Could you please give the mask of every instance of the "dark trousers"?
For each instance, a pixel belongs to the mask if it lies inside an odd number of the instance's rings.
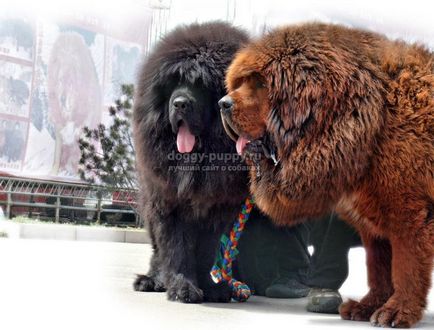
[[[304,282],[306,284],[311,287],[328,288],[338,290],[345,281],[348,275],[348,253],[351,247],[361,246],[361,241],[356,231],[345,222],[340,219],[336,214],[332,214],[322,219],[306,223],[310,230],[309,245],[313,245],[314,251],[310,259],[310,271]]]
[[[238,246],[239,253],[236,264],[235,273],[236,278],[247,283],[256,295],[265,295],[265,289],[275,281],[283,278],[296,279],[300,282],[312,287],[339,289],[348,276],[348,252],[351,247],[360,245],[360,240],[354,230],[334,214],[329,215],[321,219],[314,219],[293,227],[277,227],[268,219],[255,210],[247,224]],[[308,250],[309,245],[313,245],[314,251],[311,257]]]

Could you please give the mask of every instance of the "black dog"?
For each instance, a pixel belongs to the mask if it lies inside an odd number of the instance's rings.
[[[204,24],[195,24],[178,28],[168,35],[159,43],[142,68],[136,93],[133,120],[137,167],[140,181],[142,215],[148,225],[154,249],[149,274],[137,276],[134,287],[138,291],[167,291],[168,299],[191,303],[204,301],[225,302],[230,300],[231,292],[226,284],[216,285],[211,279],[209,273],[213,263],[221,234],[235,221],[248,192],[247,172],[235,151],[234,145],[224,132],[221,121],[217,102],[225,94],[224,83],[225,71],[237,49],[248,40],[246,33],[225,23],[215,22]]]

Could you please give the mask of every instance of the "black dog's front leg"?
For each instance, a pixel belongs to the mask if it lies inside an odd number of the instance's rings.
[[[173,301],[178,300],[185,303],[199,303],[203,301],[203,292],[198,286],[196,271],[196,260],[195,251],[197,243],[197,231],[194,226],[182,220],[171,217],[160,222],[156,237],[158,243],[161,259],[164,278],[167,290],[168,299]]]
[[[232,293],[232,291],[226,282],[215,283],[212,279],[210,272],[215,261],[220,244],[220,239],[223,233],[227,233],[229,229],[229,225],[233,225],[230,220],[235,218],[236,212],[230,211],[232,212],[222,212],[216,211],[212,213],[215,219],[207,219],[211,224],[205,228],[201,228],[198,240],[197,255],[197,273],[199,285],[204,293],[204,301],[209,302],[230,302]],[[226,220],[222,224],[222,219]]]
[[[162,292],[166,291],[162,274],[161,265],[161,259],[158,246],[156,240],[153,226],[153,222],[148,222],[148,228],[150,236],[153,249],[150,265],[150,269],[146,275],[138,274],[133,284],[133,286],[136,291],[149,292]]]

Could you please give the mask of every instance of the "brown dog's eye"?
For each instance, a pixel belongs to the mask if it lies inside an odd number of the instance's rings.
[[[266,86],[264,81],[260,75],[256,73],[255,73],[251,76],[251,80],[252,78],[255,84],[255,87],[258,89],[265,88]]]
[[[256,88],[261,89],[261,88],[265,88],[266,87],[265,83],[260,80],[257,80],[256,83]]]

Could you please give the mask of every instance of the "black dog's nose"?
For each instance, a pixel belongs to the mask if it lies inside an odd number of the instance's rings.
[[[188,104],[188,100],[186,97],[182,96],[177,96],[173,101],[173,105],[176,110],[184,110],[187,108]]]
[[[229,113],[232,109],[233,105],[233,101],[231,97],[228,95],[225,96],[219,100],[218,104],[223,112]]]

